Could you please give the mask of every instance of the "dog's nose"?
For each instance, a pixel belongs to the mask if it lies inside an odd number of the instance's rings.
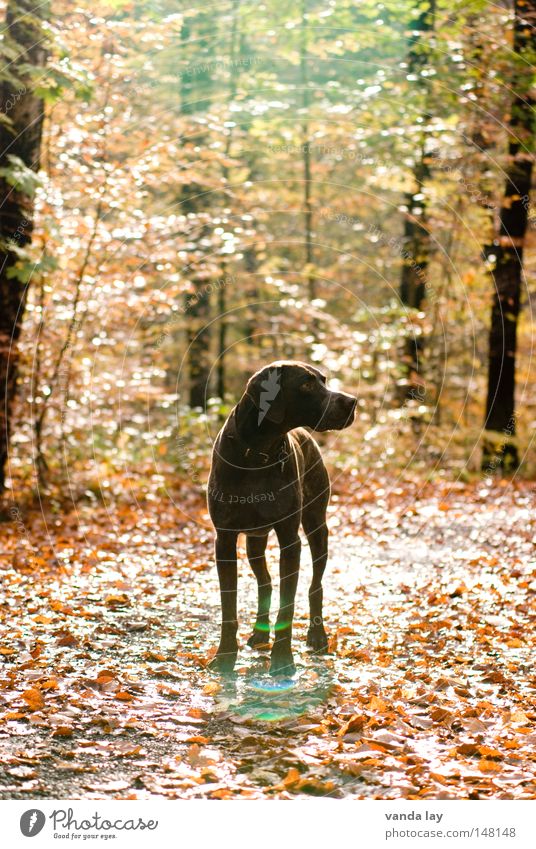
[[[349,419],[352,423],[355,419],[356,410],[357,404],[357,398],[352,397],[351,399],[349,417]]]
[[[345,407],[351,414],[355,413],[356,408],[357,404],[357,398],[348,394],[344,393],[343,398],[344,403]]]

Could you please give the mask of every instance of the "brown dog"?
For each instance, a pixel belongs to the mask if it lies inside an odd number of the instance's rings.
[[[357,399],[347,394],[328,390],[325,375],[314,367],[293,361],[277,361],[257,372],[248,382],[245,393],[226,421],[215,442],[208,486],[208,507],[216,532],[215,552],[221,593],[222,617],[220,645],[211,666],[223,672],[232,672],[237,658],[237,536],[245,532],[248,558],[258,583],[258,610],[253,632],[248,644],[257,647],[268,644],[271,583],[265,557],[268,534],[274,528],[280,545],[280,605],[271,657],[271,675],[292,675],[295,671],[291,647],[292,624],[299,569],[301,544],[298,531],[301,523],[309,541],[313,565],[313,577],[309,592],[310,618],[307,645],[317,652],[326,652],[328,643],[322,616],[322,578],[328,557],[328,536],[326,512],[330,494],[329,478],[316,442],[303,427],[319,431],[344,429],[353,422]]]

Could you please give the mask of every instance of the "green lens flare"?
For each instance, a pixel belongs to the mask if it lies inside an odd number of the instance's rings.
[[[274,678],[266,672],[238,681],[238,687],[235,683],[232,693],[222,694],[222,705],[226,712],[253,720],[274,724],[294,719],[307,714],[316,709],[331,696],[335,682],[333,672],[326,670],[319,676],[318,671],[304,671],[291,678]],[[216,704],[219,698],[216,694]]]

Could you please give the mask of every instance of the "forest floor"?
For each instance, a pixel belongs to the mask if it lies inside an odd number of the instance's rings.
[[[536,798],[536,673],[534,659],[536,604],[536,491],[533,484],[424,484],[351,479],[337,483],[330,510],[331,554],[325,581],[325,618],[330,637],[330,655],[319,659],[305,651],[307,585],[310,577],[309,551],[304,545],[294,640],[298,671],[293,682],[274,683],[268,676],[268,658],[246,648],[255,604],[255,585],[242,548],[239,584],[240,652],[234,679],[225,683],[205,667],[218,641],[219,599],[212,554],[212,536],[202,496],[185,489],[172,500],[156,497],[108,508],[83,504],[68,512],[30,510],[22,521],[0,524],[3,595],[0,607],[0,759],[6,767],[0,781],[0,798],[294,798],[301,795],[387,799]],[[271,543],[270,568],[276,576],[275,545]]]

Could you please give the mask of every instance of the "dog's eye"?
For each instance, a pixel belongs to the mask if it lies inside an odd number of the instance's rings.
[[[314,390],[315,384],[315,380],[311,378],[307,380],[301,385],[300,389],[305,392],[311,392]]]

